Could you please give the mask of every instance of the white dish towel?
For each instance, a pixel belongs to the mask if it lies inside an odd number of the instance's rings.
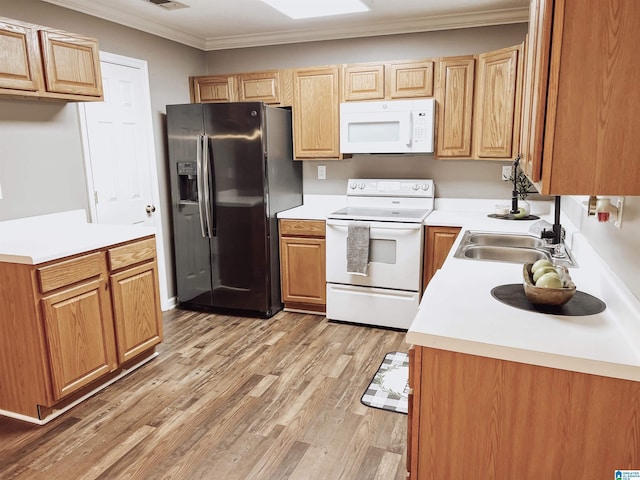
[[[365,276],[367,276],[367,271],[369,260],[370,227],[368,223],[360,222],[352,222],[348,224],[347,251],[347,273]]]

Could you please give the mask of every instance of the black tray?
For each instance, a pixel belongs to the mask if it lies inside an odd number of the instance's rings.
[[[581,316],[592,315],[600,313],[606,309],[606,304],[599,299],[591,295],[581,291],[576,291],[575,295],[566,304],[559,306],[555,306],[532,304],[525,295],[523,284],[508,284],[495,287],[491,290],[491,295],[501,302],[516,308],[529,311],[556,315],[575,316]]]
[[[501,219],[506,220],[536,220],[541,218],[535,215],[530,215],[523,217],[519,218],[515,218],[513,214],[502,215],[494,214],[488,214],[487,216],[491,218]]]

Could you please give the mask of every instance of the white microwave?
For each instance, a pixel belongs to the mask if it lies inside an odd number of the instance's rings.
[[[400,100],[361,102],[340,103],[340,153],[432,153],[434,149],[434,129],[435,101],[431,99],[421,99],[417,100]]]

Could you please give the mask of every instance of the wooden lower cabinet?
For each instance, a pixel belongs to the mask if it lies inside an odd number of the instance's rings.
[[[408,478],[415,480],[438,480],[446,478],[470,478],[488,480],[516,479],[529,480],[557,478],[578,478],[588,480],[612,479],[615,470],[637,469],[640,464],[640,417],[637,412],[640,401],[640,382],[598,376],[430,348],[414,346],[410,354],[410,392],[408,452]]]
[[[115,376],[131,360],[138,360],[152,354],[155,346],[162,341],[162,324],[154,237],[153,237],[37,265],[0,263],[0,365],[0,411],[40,420],[44,418],[42,412],[50,412],[71,397],[75,398],[96,388],[108,378]]]
[[[461,229],[460,227],[430,226],[426,228],[425,235],[423,277],[423,292],[426,287],[437,270],[441,268],[453,245]]]
[[[282,300],[286,308],[293,310],[300,310],[321,313],[326,312],[326,270],[325,221],[301,220],[280,220],[280,251]]]

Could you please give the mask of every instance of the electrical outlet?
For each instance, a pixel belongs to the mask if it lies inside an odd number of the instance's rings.
[[[2,193],[2,189],[0,184],[0,199],[2,199],[3,198]]]
[[[502,166],[502,168],[501,179],[504,181],[509,181],[509,177],[511,176],[512,172],[512,166]]]
[[[326,166],[324,165],[319,165],[318,168],[318,179],[321,180],[325,180],[326,178]]]

